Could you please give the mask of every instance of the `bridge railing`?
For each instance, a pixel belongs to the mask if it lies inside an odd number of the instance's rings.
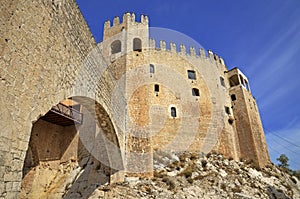
[[[74,122],[78,124],[82,124],[83,119],[83,115],[80,111],[73,108],[69,106],[65,105],[61,103],[60,103],[55,106],[52,107],[51,111],[55,113],[63,116],[74,121]]]

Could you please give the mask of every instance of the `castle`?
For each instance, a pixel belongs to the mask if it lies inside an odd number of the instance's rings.
[[[21,183],[32,178],[36,165],[45,164],[54,168],[65,162],[76,161],[83,168],[94,158],[93,164],[106,175],[109,182],[123,181],[124,176],[152,177],[153,173],[153,155],[156,151],[173,152],[192,151],[201,153],[216,152],[237,160],[244,159],[253,161],[258,167],[263,167],[270,162],[267,147],[256,101],[252,95],[248,79],[238,68],[228,69],[223,59],[211,51],[199,50],[192,47],[187,51],[184,45],[179,45],[179,52],[173,42],[168,48],[166,42],[160,40],[158,48],[154,40],[149,38],[149,21],[147,16],[142,15],[139,23],[134,14],[126,13],[120,22],[119,17],[115,17],[112,24],[108,20],[104,25],[103,42],[96,44],[75,2],[41,0],[33,2],[22,0],[17,2],[5,0],[0,3],[2,15],[1,24],[0,52],[1,56],[0,83],[2,94],[0,98],[0,108],[2,112],[0,121],[1,131],[0,137],[2,144],[0,148],[0,172],[1,178],[0,197],[16,197],[21,188]]]

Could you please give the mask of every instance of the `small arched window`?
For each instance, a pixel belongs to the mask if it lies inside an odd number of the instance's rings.
[[[155,71],[154,66],[153,64],[150,64],[150,73],[153,74],[154,74]]]
[[[175,118],[176,116],[177,118],[176,108],[175,107],[171,107],[171,116]]]
[[[121,41],[119,40],[115,40],[117,41],[112,42],[111,47],[111,54],[113,54],[121,52]]]
[[[142,43],[141,39],[138,38],[134,38],[133,43],[133,51],[137,51],[141,52],[142,50]]]

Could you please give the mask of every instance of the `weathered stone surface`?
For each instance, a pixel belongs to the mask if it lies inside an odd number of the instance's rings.
[[[120,198],[124,197],[129,198],[162,198],[166,199],[171,198],[202,198],[206,199],[231,198],[251,199],[258,198],[298,198],[300,191],[300,184],[298,178],[294,181],[290,179],[295,178],[284,172],[279,170],[273,165],[257,171],[252,165],[245,162],[238,162],[234,160],[222,159],[220,160],[218,156],[213,154],[208,157],[202,157],[194,159],[191,153],[184,153],[177,156],[184,156],[186,160],[163,165],[166,170],[174,171],[183,170],[175,176],[168,176],[168,173],[164,172],[160,169],[155,171],[155,176],[151,179],[141,179],[132,184],[128,184],[124,183],[112,186],[110,190],[106,191],[105,198]],[[207,161],[208,165],[222,168],[215,171],[211,171],[204,165],[200,167],[197,162]],[[200,176],[190,177],[188,172],[191,167],[193,172],[198,172]],[[277,183],[268,183],[272,181],[268,179],[276,179]],[[98,196],[96,190],[92,196]],[[100,199],[104,195],[100,192]],[[227,176],[223,176],[224,172],[226,172]],[[235,165],[242,165],[237,167]],[[201,168],[205,170],[204,172]]]
[[[119,19],[115,18],[113,26],[107,21],[104,28],[104,41],[96,45],[87,25],[82,16],[75,1],[48,1],[2,0],[0,4],[1,13],[0,24],[0,109],[0,143],[0,197],[16,198],[22,184],[22,191],[20,197],[36,197],[41,193],[45,194],[43,187],[47,186],[47,194],[57,198],[67,193],[66,197],[88,197],[101,185],[108,181],[115,182],[122,181],[125,174],[140,177],[151,177],[153,173],[153,158],[158,151],[163,151],[166,158],[170,152],[194,151],[204,153],[214,150],[234,159],[251,159],[261,168],[270,162],[261,123],[255,100],[247,86],[248,80],[238,69],[228,70],[223,59],[210,51],[207,57],[203,49],[197,54],[193,47],[188,54],[185,46],[180,45],[180,52],[176,52],[176,46],[172,43],[170,51],[162,40],[159,48],[155,48],[155,41],[149,41],[149,22],[147,16],[141,16],[141,22],[136,22],[134,14],[125,13],[121,24]],[[81,104],[84,117],[82,125],[65,127],[44,122],[43,117],[51,107],[69,98]],[[199,171],[190,173],[193,178],[208,176],[212,172],[221,172],[221,177],[226,178],[229,174],[220,167],[223,156],[219,156],[218,164],[205,163],[205,158],[199,165]],[[174,177],[183,170],[176,171],[163,169],[159,166],[170,177]],[[116,53],[112,53],[112,43],[118,40],[120,44]],[[233,75],[239,75],[238,84],[232,85]],[[238,169],[241,165],[228,161],[225,166],[233,164],[234,169]],[[257,180],[261,176],[253,171],[249,174]],[[195,78],[188,78],[189,71],[194,72]],[[155,70],[149,73],[150,63]],[[184,196],[184,191],[179,193],[178,197]],[[71,174],[72,178],[67,178],[65,174]],[[140,192],[141,197],[145,196],[145,192]],[[185,191],[197,193],[193,189]],[[29,191],[34,184],[36,189]],[[213,188],[212,195],[217,192]],[[182,160],[175,156],[178,162]],[[73,163],[66,166],[69,161]],[[236,99],[231,99],[234,94]],[[225,107],[229,110],[226,114]],[[68,182],[64,184],[60,180]]]

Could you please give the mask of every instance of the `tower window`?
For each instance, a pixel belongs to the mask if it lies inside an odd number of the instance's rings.
[[[171,116],[173,117],[177,117],[176,108],[175,107],[171,107]]]
[[[231,95],[231,100],[234,101],[236,100],[236,95],[234,94]]]
[[[150,64],[150,73],[153,74],[154,74],[155,70],[154,65],[152,64]]]
[[[226,106],[225,105],[225,110],[226,114],[230,115],[230,108]]]
[[[159,85],[157,84],[154,85],[154,90],[155,92],[159,92]]]
[[[115,40],[117,41],[112,42],[111,47],[111,53],[113,54],[121,52],[121,41],[119,40]]]
[[[142,50],[142,43],[141,39],[138,38],[134,38],[133,43],[133,51],[137,51],[141,52]]]
[[[188,79],[196,80],[196,76],[195,71],[191,70],[186,71],[188,72]]]
[[[223,77],[220,77],[220,82],[223,87],[225,87],[225,82]]]
[[[195,96],[200,96],[200,94],[199,89],[195,88],[193,88],[192,91],[192,95]]]
[[[245,86],[248,91],[250,91],[249,83],[245,80],[244,79],[245,83]]]
[[[231,87],[239,85],[239,80],[238,75],[235,74],[234,76],[233,74],[232,78],[231,76],[229,80],[230,84]]]

